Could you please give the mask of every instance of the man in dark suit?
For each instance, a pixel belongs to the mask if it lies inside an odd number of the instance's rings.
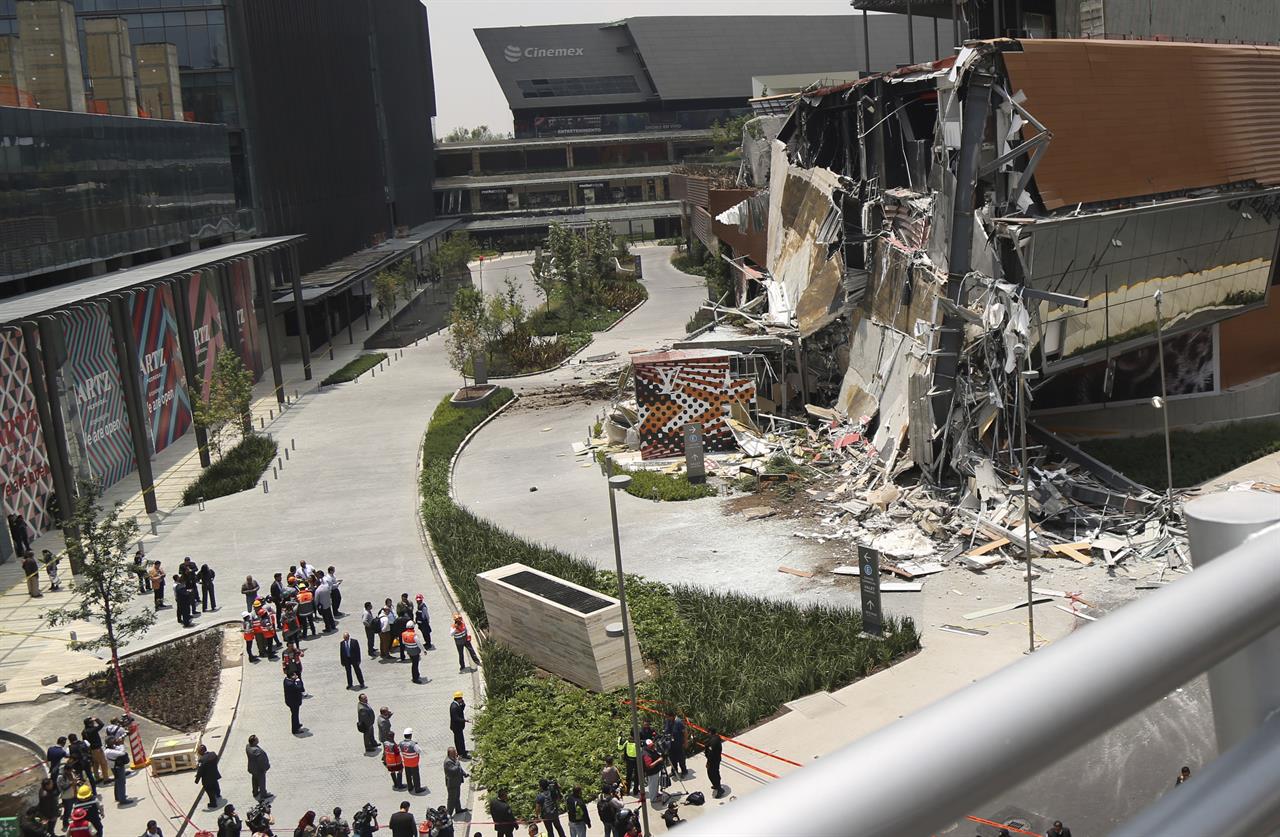
[[[376,723],[374,712],[369,704],[367,695],[362,693],[358,697],[357,716],[357,725],[364,738],[364,745],[366,753],[380,749],[378,741],[374,738],[374,731]]]
[[[217,808],[221,798],[219,781],[221,777],[218,767],[219,757],[217,753],[208,750],[205,745],[201,744],[197,748],[198,759],[195,781],[203,786],[201,793],[208,796],[208,806],[210,810]]]
[[[283,684],[284,699],[291,712],[292,733],[296,735],[304,731],[299,716],[299,711],[302,704],[304,692],[302,682],[296,674],[284,679]]]
[[[353,688],[353,671],[359,682],[359,688],[366,688],[361,668],[361,647],[358,640],[351,638],[349,633],[344,633],[340,646],[340,661],[346,672],[346,676],[349,690]]]
[[[498,837],[513,837],[518,823],[508,800],[508,792],[506,788],[501,788],[498,793],[498,798],[490,801],[490,812]]]

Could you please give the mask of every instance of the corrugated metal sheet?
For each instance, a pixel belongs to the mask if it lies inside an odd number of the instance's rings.
[[[686,176],[685,181],[685,201],[694,205],[706,208],[710,208],[710,180],[704,177]]]
[[[695,206],[691,216],[691,227],[695,235],[707,249],[718,253],[718,243],[713,231],[713,220],[707,210],[699,206]]]
[[[1053,140],[1034,177],[1047,207],[1121,199],[1253,180],[1267,186],[1280,183],[1280,47],[1119,41],[1023,40],[1023,52],[1004,54],[1012,88],[1027,93],[1026,108],[1053,132]]]

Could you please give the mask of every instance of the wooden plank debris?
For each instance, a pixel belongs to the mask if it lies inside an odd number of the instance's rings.
[[[1090,542],[1079,542],[1068,544],[1056,544],[1049,547],[1053,552],[1070,558],[1084,565],[1091,565],[1093,562],[1092,558],[1087,554],[1092,546]]]
[[[1077,611],[1072,608],[1059,604],[1054,604],[1055,608],[1079,618],[1089,621],[1098,621],[1096,617],[1090,616],[1081,612]]]
[[[1006,537],[997,537],[978,547],[966,553],[966,557],[975,558],[986,554],[994,550],[1009,544],[1010,540]]]
[[[748,520],[760,520],[774,516],[778,512],[774,509],[766,506],[758,506],[745,509],[742,515]]]
[[[809,571],[802,570],[785,566],[780,566],[778,569],[779,572],[785,573],[804,578],[809,578],[813,577],[814,573]]]
[[[979,619],[1024,607],[1029,603],[1025,600],[1006,604],[982,610],[964,614],[963,618],[967,620]],[[1051,597],[1045,596],[1034,596],[1032,601],[1035,605],[1052,601]]]
[[[939,626],[941,630],[962,635],[975,637],[982,636],[986,636],[990,633],[984,630],[969,628],[947,624]]]
[[[858,566],[841,565],[836,567],[832,571],[833,574],[849,576],[860,576],[860,570]]]

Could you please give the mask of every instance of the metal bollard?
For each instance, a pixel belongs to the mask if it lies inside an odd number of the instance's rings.
[[[277,468],[273,466],[273,479],[278,479],[278,475]]]
[[[264,479],[262,482],[262,485],[264,494],[269,493],[268,481]]]
[[[198,510],[201,511],[205,510],[205,500],[204,496],[199,496],[197,499]]]
[[[282,459],[278,457],[278,461],[277,459],[279,469],[283,470],[283,459]]]
[[[292,438],[290,440],[290,448],[294,450],[296,450],[296,439]]]
[[[273,407],[269,411],[270,420],[274,420],[275,416]]]
[[[264,429],[265,427],[265,420],[263,417],[259,416],[260,429]]]
[[[290,458],[290,452],[289,448],[285,448],[284,451],[284,457],[287,462]]]

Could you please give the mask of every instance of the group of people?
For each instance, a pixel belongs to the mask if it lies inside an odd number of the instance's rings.
[[[126,784],[131,759],[127,744],[128,729],[132,720],[127,716],[112,718],[106,723],[96,716],[85,717],[82,729],[60,737],[45,752],[49,776],[42,781],[35,806],[27,810],[21,820],[26,833],[52,835],[59,820],[68,837],[102,837],[104,812],[98,786],[112,783],[115,801],[121,806],[136,801],[127,795]]]
[[[217,574],[207,563],[197,566],[191,557],[187,555],[179,565],[177,572],[171,578],[173,585],[172,595],[178,623],[186,628],[194,627],[193,619],[201,613],[218,610],[214,580]],[[136,577],[140,594],[152,593],[156,612],[170,607],[165,601],[166,573],[159,560],[147,561],[143,547],[139,545],[133,559],[133,571]]]
[[[276,572],[266,593],[252,576],[247,576],[240,592],[245,598],[246,608],[242,613],[242,634],[249,660],[255,663],[261,656],[275,661],[277,650],[291,648],[297,659],[300,675],[300,652],[297,646],[305,636],[317,637],[316,616],[323,620],[325,634],[336,632],[342,596],[334,565],[322,570],[303,561],[290,567],[288,573]]]

